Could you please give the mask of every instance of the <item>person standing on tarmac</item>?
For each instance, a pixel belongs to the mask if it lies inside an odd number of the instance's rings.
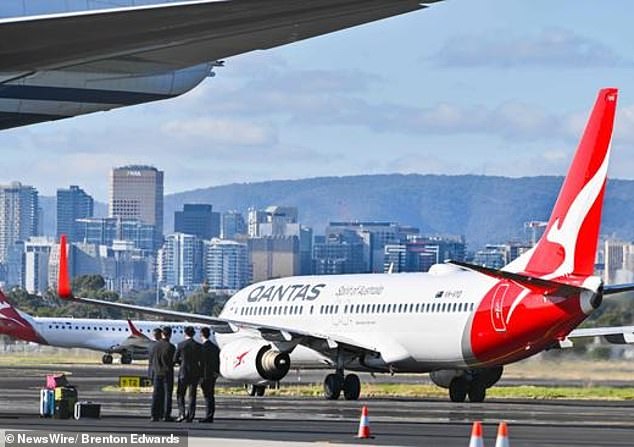
[[[200,378],[201,345],[193,339],[196,330],[191,326],[184,328],[185,339],[178,344],[174,357],[174,363],[179,364],[178,382],[177,391],[177,400],[179,412],[178,422],[185,421],[192,422],[195,416],[196,402],[196,391]],[[186,410],[185,406],[185,394],[188,393],[188,406]]]
[[[210,330],[207,326],[200,329],[202,341],[201,372],[201,386],[206,405],[206,417],[200,420],[200,422],[209,423],[213,423],[215,411],[215,388],[216,380],[219,375],[220,357],[220,350],[216,344],[210,340]]]
[[[172,399],[174,380],[174,359],[175,347],[170,341],[172,332],[171,327],[165,326],[162,330],[162,339],[156,345],[153,351],[153,357],[155,360],[152,365],[153,382],[154,390],[152,402],[152,421],[157,421],[158,417],[162,417],[163,421],[169,422],[173,422],[174,418],[171,417],[172,405]],[[159,402],[163,402],[162,409]]]
[[[151,411],[151,421],[156,422],[163,414],[163,408],[164,398],[155,385],[154,378],[154,370],[157,366],[158,361],[155,352],[159,342],[162,338],[162,332],[161,328],[155,328],[153,331],[154,340],[150,342],[148,349],[148,377],[151,382],[153,387]]]

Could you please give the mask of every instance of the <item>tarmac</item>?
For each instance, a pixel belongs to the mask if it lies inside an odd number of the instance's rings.
[[[317,397],[306,398],[221,396],[217,398],[216,422],[212,424],[182,423],[150,423],[149,416],[150,395],[101,391],[104,386],[116,384],[119,375],[144,373],[143,367],[101,366],[63,366],[46,367],[0,367],[0,429],[9,430],[57,431],[79,433],[186,433],[189,438],[188,446],[241,445],[285,446],[290,445],[331,445],[468,446],[472,421],[483,421],[485,446],[494,446],[497,424],[502,420],[508,421],[511,446],[634,446],[634,402],[626,401],[530,400],[489,400],[481,404],[457,404],[441,399],[379,398],[355,401],[327,401]],[[45,374],[63,370],[78,389],[80,399],[102,403],[102,418],[98,420],[55,420],[38,418],[39,389],[43,386]],[[368,405],[372,440],[356,440],[361,407]],[[323,376],[323,372],[315,372],[315,377]],[[203,413],[200,399],[198,412]],[[0,447],[4,438],[0,435]]]

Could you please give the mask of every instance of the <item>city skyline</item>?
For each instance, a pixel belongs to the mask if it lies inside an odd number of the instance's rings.
[[[99,183],[111,165],[150,164],[171,168],[165,184],[167,194],[208,185],[290,178],[396,172],[512,175],[563,174],[589,106],[598,88],[609,84],[621,87],[611,172],[612,178],[632,178],[634,161],[631,153],[634,92],[631,76],[634,57],[628,43],[634,35],[627,19],[634,10],[632,2],[616,1],[604,9],[590,3],[567,5],[539,0],[528,4],[519,0],[483,0],[479,2],[444,1],[426,10],[280,48],[229,58],[214,78],[184,97],[159,103],[0,133],[5,168],[0,183],[8,183],[18,171],[26,184],[38,184],[43,195],[52,196],[55,184],[82,184],[97,200],[104,201],[107,187]]]

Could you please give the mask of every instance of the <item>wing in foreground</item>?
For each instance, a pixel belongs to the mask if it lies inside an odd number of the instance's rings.
[[[189,91],[210,75],[220,59],[259,49],[267,49],[381,19],[425,8],[425,3],[433,3],[438,0],[203,0],[57,14],[0,19],[0,130],[174,97]]]

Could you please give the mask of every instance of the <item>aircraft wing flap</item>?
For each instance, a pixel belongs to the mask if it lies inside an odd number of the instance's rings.
[[[0,20],[0,72],[35,71],[57,69],[109,59],[133,56],[155,62],[163,62],[173,68],[211,61],[257,49],[269,48],[384,18],[424,8],[422,4],[438,1],[398,0],[205,0],[87,12]]]
[[[582,338],[595,337],[600,336],[610,343],[615,344],[629,344],[634,343],[634,326],[621,326],[619,327],[606,327],[590,328],[574,329],[567,337],[567,339],[572,340]]]

